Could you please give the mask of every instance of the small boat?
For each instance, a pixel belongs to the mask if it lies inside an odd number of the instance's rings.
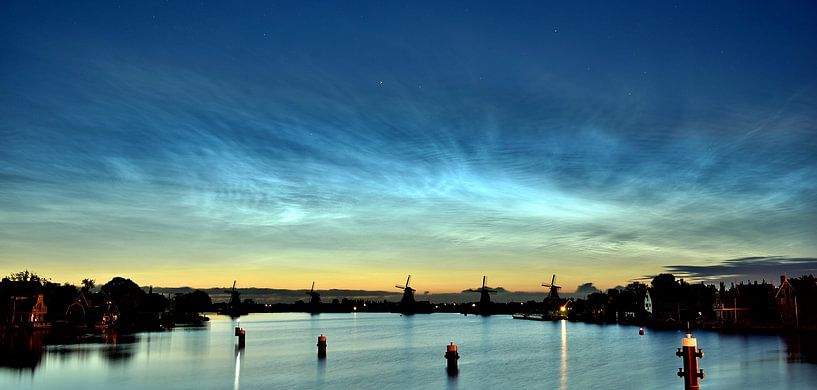
[[[516,313],[512,315],[513,320],[514,319],[530,320],[537,321],[548,321],[552,319],[540,313],[530,313],[532,314],[524,313]]]

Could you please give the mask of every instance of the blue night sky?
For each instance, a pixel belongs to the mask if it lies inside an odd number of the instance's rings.
[[[474,287],[485,273],[495,286],[532,291],[553,272],[568,290],[589,280],[604,288],[668,270],[701,278],[750,276],[776,280],[778,273],[817,273],[817,6],[815,2],[606,2],[238,2],[71,2],[5,1],[0,4],[0,266],[7,274],[27,267],[61,282],[125,275],[142,284],[216,286],[238,279],[244,286],[306,288],[315,279],[321,287],[388,289],[411,272],[417,289],[442,292]]]

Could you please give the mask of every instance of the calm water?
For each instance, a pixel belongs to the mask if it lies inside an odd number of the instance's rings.
[[[513,320],[508,316],[480,317],[449,314],[418,315],[413,317],[375,313],[317,315],[289,313],[281,314],[260,314],[242,317],[241,326],[247,330],[247,349],[236,351],[232,319],[217,316],[204,328],[178,328],[170,332],[137,334],[133,339],[118,338],[116,344],[47,345],[35,368],[0,368],[0,389],[216,389],[325,388],[360,389],[426,388],[433,389],[514,388],[635,388],[640,389],[683,388],[683,380],[675,375],[682,360],[673,354],[683,335],[677,332],[648,331],[645,336],[639,336],[635,327]],[[698,345],[706,352],[701,364],[708,376],[702,383],[704,389],[766,388],[777,387],[796,389],[817,388],[817,363],[804,361],[811,356],[801,350],[811,344],[800,339],[761,335],[737,336],[698,331]],[[446,375],[444,353],[447,342],[454,341],[460,346],[460,375],[453,380]],[[328,336],[328,360],[316,360],[316,337],[322,333]]]

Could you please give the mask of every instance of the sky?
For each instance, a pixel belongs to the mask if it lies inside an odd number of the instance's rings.
[[[230,285],[284,288],[335,288],[388,290],[412,273],[412,285],[420,291],[451,292],[479,286],[482,277],[509,290],[535,291],[554,274],[567,292],[588,281],[603,289],[669,271],[696,280],[764,278],[817,272],[817,10],[816,2],[570,2],[189,2],[185,1],[83,2],[3,1],[0,5],[0,274],[30,269],[59,282],[124,275],[143,285],[209,287]]]

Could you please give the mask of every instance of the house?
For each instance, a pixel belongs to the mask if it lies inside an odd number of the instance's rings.
[[[735,284],[727,291],[722,288],[716,294],[713,309],[719,322],[724,325],[729,324],[740,326],[752,326],[760,324],[776,324],[779,320],[777,304],[775,298],[775,288],[772,284],[764,282],[760,284],[756,281],[745,283]]]
[[[78,296],[72,304],[68,306],[65,315],[67,321],[75,325],[84,325],[88,323],[88,319],[91,314],[92,307],[82,290]]]
[[[29,296],[12,296],[12,309],[10,323],[16,326],[43,328],[50,326],[46,321],[47,307],[44,302],[44,294],[40,293],[36,298]]]
[[[790,284],[786,275],[781,275],[780,278],[781,283],[775,295],[782,324],[789,326],[799,326],[799,314],[797,304],[796,292],[793,286]]]
[[[729,292],[724,289],[723,283],[721,283],[720,290],[715,295],[715,300],[713,306],[713,310],[716,316],[716,320],[721,324],[729,324],[734,325],[738,323],[740,318],[744,316],[749,309],[745,307],[739,307],[738,304],[737,294],[733,285]]]
[[[647,313],[652,314],[653,312],[653,304],[651,296],[649,292],[649,290],[647,290],[644,299],[644,309]]]
[[[33,307],[30,317],[30,321],[32,325],[36,328],[45,328],[51,326],[46,320],[47,311],[47,307],[44,302],[44,294],[40,293],[37,297],[37,301]]]

